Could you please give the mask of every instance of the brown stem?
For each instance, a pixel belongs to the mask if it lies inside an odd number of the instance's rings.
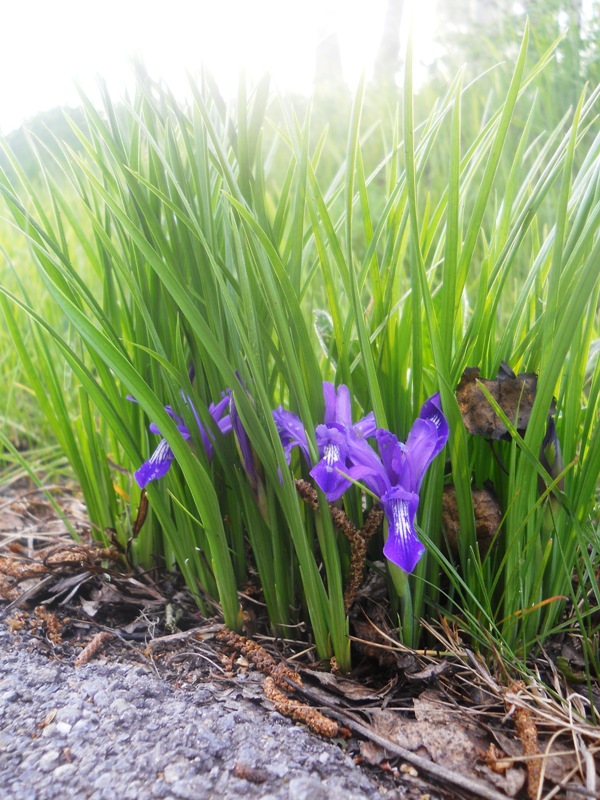
[[[383,511],[379,505],[372,506],[366,517],[362,529],[358,530],[342,510],[330,503],[328,505],[333,524],[345,535],[349,542],[351,553],[349,580],[344,593],[344,602],[345,612],[348,613],[354,601],[358,590],[361,584],[368,544],[380,525],[383,517]],[[298,479],[295,482],[298,494],[302,500],[315,510],[319,508],[318,496],[316,490],[306,481]]]

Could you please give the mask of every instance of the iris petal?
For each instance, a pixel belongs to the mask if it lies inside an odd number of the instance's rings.
[[[352,427],[351,402],[350,393],[348,388],[345,384],[341,384],[337,389],[337,393],[335,407],[335,422],[343,425],[346,427]]]
[[[414,520],[419,501],[418,494],[394,488],[381,498],[383,507],[388,521],[388,536],[383,550],[384,556],[408,573],[412,572],[426,549],[417,536],[414,527]]]
[[[374,413],[372,411],[352,426],[354,431],[359,436],[366,438],[370,438],[374,436],[377,428]]]
[[[307,461],[309,461],[309,453],[305,430],[300,418],[291,412],[286,410],[280,405],[277,409],[273,411],[273,418],[284,449],[286,460],[289,466],[291,459],[291,451],[296,446],[300,447]]]
[[[173,453],[166,440],[162,438],[153,454],[135,473],[135,478],[142,489],[150,482],[161,478],[168,472],[174,457]],[[218,403],[210,403],[208,410],[222,434],[227,434],[232,428],[230,416],[224,413],[229,408],[230,398],[228,392],[224,392]],[[203,443],[207,458],[210,461],[214,453],[213,443],[214,439],[212,432],[206,430],[190,397],[185,395],[182,390],[181,394],[184,402],[191,408]],[[176,423],[178,431],[184,440],[188,440],[192,438],[190,431],[183,419],[170,406],[164,408]],[[149,430],[153,433],[162,436],[160,429],[155,423],[150,423]],[[133,398],[127,395],[127,399],[133,402],[138,402]]]
[[[174,455],[166,439],[162,439],[149,459],[135,472],[134,477],[140,488],[144,488],[149,482],[163,477],[169,470],[174,459]]]
[[[351,486],[351,482],[340,473],[346,473],[350,465],[347,461],[348,451],[347,437],[343,425],[331,425],[318,425],[316,431],[317,445],[322,456],[320,460],[310,472],[312,477],[324,493],[330,502],[337,500]]]

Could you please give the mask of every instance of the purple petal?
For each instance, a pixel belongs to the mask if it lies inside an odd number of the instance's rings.
[[[449,427],[442,410],[440,396],[439,392],[427,399],[420,410],[420,418],[432,422],[435,426],[437,433],[437,443],[434,449],[433,458],[442,450],[447,441],[449,433]]]
[[[168,472],[174,459],[174,455],[166,439],[162,439],[151,457],[135,472],[134,477],[140,488],[144,488],[151,481],[161,478]]]
[[[233,395],[231,393],[229,405],[229,414],[233,431],[237,442],[239,451],[254,494],[258,493],[260,482],[255,455],[250,441],[238,413]]]
[[[169,405],[164,407],[167,412],[176,423],[179,431],[183,438],[187,440],[191,438],[191,435],[188,428],[182,418],[173,411],[172,407]],[[162,435],[160,430],[155,423],[150,423],[149,428],[150,431],[158,435]]]
[[[396,485],[401,482],[402,464],[402,459],[404,447],[398,440],[396,436],[388,430],[381,428],[376,431],[376,437],[384,468],[390,485]]]
[[[286,460],[289,466],[291,459],[291,453],[294,447],[300,447],[308,463],[310,463],[309,451],[304,427],[300,418],[291,412],[286,410],[280,405],[277,409],[273,411],[273,416],[279,436],[285,452]]]
[[[403,485],[412,491],[418,492],[427,469],[441,448],[438,448],[438,434],[435,425],[431,420],[417,419],[414,423],[405,446],[404,456]]]
[[[417,537],[414,527],[414,520],[419,500],[417,493],[408,492],[400,487],[395,487],[381,498],[382,503],[388,522],[388,536],[383,550],[384,556],[408,573],[412,572],[425,550],[424,546]]]
[[[231,422],[228,414],[223,413],[229,408],[230,396],[229,389],[228,392],[223,392],[221,400],[217,403],[211,402],[208,409],[212,417],[219,427],[222,433],[228,433],[231,429]],[[222,429],[227,427],[227,430]]]
[[[336,398],[337,400],[336,390],[334,384],[330,382],[322,382],[325,405],[324,414],[324,424],[331,424],[336,422]]]
[[[364,483],[370,491],[380,497],[386,493],[392,486],[382,461],[365,439],[350,431],[347,435],[347,460],[351,466],[344,471],[354,480]]]
[[[371,412],[357,422],[353,427],[354,432],[358,435],[365,438],[369,438],[374,436],[377,428],[374,413]]]
[[[407,439],[405,447],[405,472],[403,485],[413,491],[418,492],[426,471],[433,460],[441,451],[444,447],[448,438],[448,424],[441,410],[439,392],[427,400],[422,407],[419,418],[415,421]]]
[[[350,465],[346,462],[348,448],[346,434],[342,426],[326,425],[318,425],[315,432],[321,459],[310,472],[312,477],[331,503],[336,500],[351,486],[351,481],[341,475],[340,471],[345,473]]]
[[[337,393],[335,407],[335,422],[340,424],[348,428],[352,426],[351,403],[350,393],[347,386],[342,384],[337,388]]]
[[[216,405],[213,401],[209,404],[208,411],[222,434],[226,435],[232,430],[231,415],[223,413],[229,408],[230,402],[230,392],[224,392],[220,401]],[[214,438],[212,431],[208,430],[203,426],[195,409],[190,399],[189,403],[195,415],[197,425],[201,435],[205,451],[209,462],[211,461],[214,454]]]

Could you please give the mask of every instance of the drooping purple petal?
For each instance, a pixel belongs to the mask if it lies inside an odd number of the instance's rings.
[[[154,452],[147,461],[143,463],[139,469],[134,474],[135,479],[140,488],[144,488],[150,482],[163,477],[169,470],[174,459],[174,455],[166,439],[162,438]]]
[[[300,418],[291,412],[286,410],[280,405],[273,413],[275,424],[284,449],[286,460],[289,466],[291,459],[291,453],[294,447],[300,447],[304,455],[307,462],[310,463],[310,459],[308,446],[305,429]]]
[[[408,573],[413,571],[417,563],[425,551],[425,547],[417,537],[414,527],[414,520],[419,501],[418,494],[406,491],[400,487],[394,487],[382,496],[381,500],[388,522],[388,536],[383,551],[385,557]]]
[[[346,432],[342,425],[318,425],[315,433],[321,459],[313,468],[310,473],[314,480],[324,493],[330,502],[337,500],[351,486],[351,482],[340,473],[346,473],[349,466],[347,459],[348,446]]]

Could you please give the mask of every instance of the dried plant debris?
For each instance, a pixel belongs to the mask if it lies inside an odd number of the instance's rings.
[[[113,634],[107,631],[103,631],[96,634],[76,658],[74,663],[76,667],[82,666],[90,661],[102,651],[108,641],[109,641],[113,638]]]
[[[348,701],[347,705],[358,703],[370,703],[374,702],[379,705],[384,698],[390,697],[398,685],[399,675],[395,674],[387,678],[383,685],[379,687],[369,686],[364,682],[322,671],[306,669],[301,671],[305,677],[309,678],[332,693],[332,702],[336,704],[336,696]]]
[[[60,618],[57,614],[51,611],[42,605],[38,605],[31,614],[23,611],[16,611],[7,619],[7,626],[10,631],[14,633],[25,630],[36,636],[39,636],[50,641],[55,645],[62,643],[64,632],[72,620],[68,617]]]
[[[476,535],[481,557],[485,556],[498,533],[502,520],[502,513],[498,499],[490,484],[478,489],[473,487],[471,491],[476,528]],[[456,554],[458,550],[458,541],[460,534],[460,524],[455,487],[451,484],[444,486],[442,510],[442,521],[447,543],[451,551]]]
[[[259,645],[251,640],[224,628],[217,636],[217,640],[245,656],[247,660],[253,663],[266,677],[263,688],[265,697],[272,702],[278,712],[306,725],[314,732],[328,738],[332,738],[338,735],[340,731],[338,724],[307,704],[291,698],[289,694],[294,688],[303,686],[300,675],[282,662],[278,662]]]
[[[0,556],[0,596],[16,605],[34,596],[47,586],[48,579],[60,583],[64,576],[82,572],[86,575],[106,572],[108,564],[121,561],[121,553],[112,547],[98,547],[94,544],[72,543],[66,540],[59,544],[36,551],[31,559],[25,555]],[[23,587],[23,582],[34,578],[38,580]]]
[[[294,699],[278,688],[273,678],[269,676],[264,680],[264,689],[265,695],[273,704],[276,710],[283,715],[289,717],[306,725],[314,732],[327,738],[333,738],[339,734],[339,728],[338,724],[307,704]]]
[[[465,369],[456,391],[459,406],[466,428],[471,434],[481,436],[487,439],[496,440],[508,437],[508,429],[492,407],[479,385],[483,385],[510,421],[514,423],[517,430],[521,435],[525,433],[536,395],[538,375],[531,373],[521,373],[517,376],[506,363],[502,362],[496,380],[480,378],[480,370],[477,366]],[[550,413],[554,413],[555,405],[554,401]]]
[[[83,531],[89,528],[89,522],[84,505],[79,496],[79,492],[73,487],[68,485],[56,485],[34,486],[28,480],[18,481],[0,487],[0,546],[9,547],[15,539],[26,536],[37,540],[54,539],[62,534],[69,534],[72,529]]]
[[[525,784],[525,772],[521,767],[510,766],[501,773],[490,770],[481,762],[481,754],[487,746],[487,736],[481,727],[469,719],[467,715],[449,705],[437,694],[427,691],[414,700],[414,719],[394,711],[380,710],[372,712],[371,725],[378,734],[400,745],[408,750],[430,758],[433,763],[445,766],[465,776],[483,776],[493,785],[511,797],[516,795]],[[361,754],[373,763],[373,759],[386,760],[388,756],[382,747],[379,752],[371,745],[367,748],[361,747]]]
[[[262,673],[272,678],[279,687],[287,691],[290,683],[302,686],[302,681],[299,674],[281,662],[277,662],[265,649],[255,642],[230,630],[224,628],[216,636],[217,640],[245,656],[247,660],[252,662]]]

